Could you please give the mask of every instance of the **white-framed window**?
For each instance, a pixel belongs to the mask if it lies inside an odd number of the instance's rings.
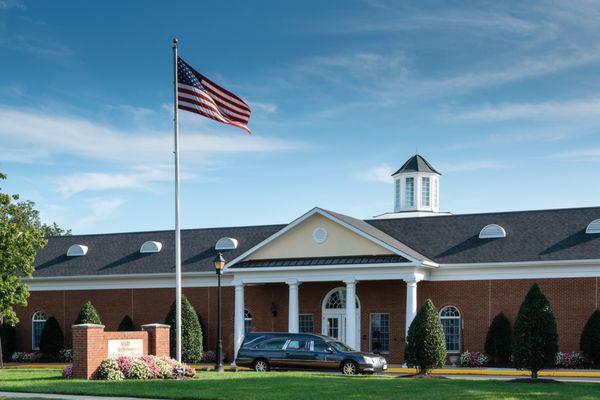
[[[401,207],[401,181],[400,179],[396,179],[395,182],[395,210],[399,210]]]
[[[422,177],[421,184],[421,202],[422,206],[430,206],[430,178],[428,177]]]
[[[313,314],[299,314],[299,332],[302,333],[314,333],[314,321]]]
[[[432,192],[432,203],[434,208],[437,208],[439,204],[439,181],[437,178],[433,178],[432,187],[433,185]]]
[[[47,318],[46,314],[42,311],[36,311],[32,316],[32,350],[39,350],[41,334]]]
[[[413,207],[414,205],[414,177],[409,177],[405,179],[405,203],[406,207]]]
[[[244,310],[244,332],[247,333],[251,332],[252,328],[252,322],[253,318],[251,312],[247,310]]]
[[[389,353],[389,345],[390,325],[389,314],[381,313],[372,313],[370,316],[370,351],[376,353]]]
[[[440,319],[444,330],[447,350],[450,353],[460,353],[461,331],[461,321],[460,312],[456,306],[444,306],[440,311]]]

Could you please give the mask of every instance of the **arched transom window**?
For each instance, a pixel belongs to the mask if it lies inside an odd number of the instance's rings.
[[[325,304],[325,309],[346,309],[346,291],[343,289],[339,289],[330,294]],[[356,300],[356,308],[359,308],[359,304]]]
[[[247,333],[251,332],[252,326],[252,320],[253,318],[251,312],[247,310],[244,310],[244,332]]]
[[[47,318],[46,314],[42,311],[36,311],[32,317],[32,348],[35,350],[39,350],[41,334]]]
[[[460,352],[461,319],[459,309],[453,306],[446,306],[440,310],[440,319],[444,330],[447,350],[450,353],[456,353]]]

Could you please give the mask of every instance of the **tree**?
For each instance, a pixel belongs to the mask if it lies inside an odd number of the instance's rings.
[[[513,352],[513,362],[516,367],[531,370],[531,379],[537,379],[539,370],[554,365],[556,354],[558,350],[558,336],[555,318],[550,303],[536,283],[530,289],[523,302],[518,313],[515,323],[512,346]]]
[[[2,354],[5,360],[10,358],[16,350],[16,337],[15,328],[7,323],[0,324],[0,341],[2,348]]]
[[[119,325],[117,329],[117,331],[136,331],[136,328],[132,319],[127,315],[125,316],[124,316]]]
[[[34,227],[41,231],[42,231],[44,237],[55,236],[60,236],[71,235],[71,229],[64,230],[55,222],[48,224],[42,222],[38,210],[35,209],[35,202],[28,200],[26,201],[16,202],[15,204],[19,211],[19,217],[16,219],[20,225]]]
[[[509,359],[511,354],[512,338],[511,326],[510,322],[504,313],[500,313],[494,317],[487,333],[485,344],[485,353],[496,362],[506,363]]]
[[[40,351],[45,355],[54,357],[58,356],[59,352],[64,348],[64,336],[59,324],[55,317],[51,316],[46,321],[42,330],[40,338]]]
[[[39,223],[39,212],[33,208],[33,202],[19,202],[19,195],[10,195],[2,192],[0,187],[0,314],[6,324],[15,325],[19,321],[13,307],[17,305],[26,306],[29,295],[28,286],[21,281],[21,277],[30,277],[34,271],[34,258],[37,251],[45,246],[44,232]],[[0,182],[6,179],[6,175],[0,173]]]
[[[82,307],[74,323],[75,325],[82,324],[102,324],[100,317],[98,313],[92,304],[91,301],[87,301]]]
[[[182,332],[182,361],[190,363],[195,363],[200,362],[203,350],[202,345],[202,333],[196,312],[191,304],[185,296],[182,296],[181,306],[182,318],[181,324]],[[174,357],[176,352],[176,325],[175,321],[176,305],[174,300],[165,320],[165,324],[170,325],[170,348],[171,356]]]
[[[582,332],[580,339],[580,349],[588,358],[592,360],[595,366],[600,366],[600,310],[595,310],[589,318]]]
[[[436,308],[431,300],[427,299],[415,317],[409,328],[405,349],[404,358],[407,366],[417,368],[419,374],[427,374],[431,369],[441,367],[445,364],[447,354],[445,336],[441,322]]]

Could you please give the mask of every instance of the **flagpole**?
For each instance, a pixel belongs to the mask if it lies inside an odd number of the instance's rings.
[[[179,191],[179,142],[178,111],[178,39],[173,37],[173,57],[174,79],[174,152],[175,174],[175,252],[176,308],[176,359],[181,362],[182,354],[181,309],[181,299],[182,295],[181,278],[181,249],[180,226],[180,213],[179,208],[180,198]]]

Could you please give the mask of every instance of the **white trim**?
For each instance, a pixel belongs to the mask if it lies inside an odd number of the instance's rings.
[[[384,242],[349,224],[330,214],[324,210],[317,207],[315,207],[292,222],[280,230],[259,243],[226,264],[225,269],[227,270],[229,266],[231,266],[242,260],[292,229],[304,221],[316,214],[318,214],[348,229],[362,237],[369,240],[390,251],[407,259],[412,262],[420,262],[423,260],[419,260]]]

